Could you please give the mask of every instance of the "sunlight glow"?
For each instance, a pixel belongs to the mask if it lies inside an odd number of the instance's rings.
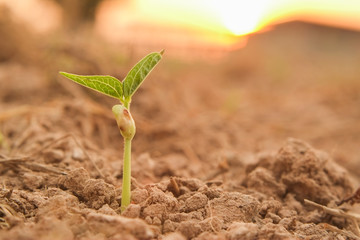
[[[154,46],[158,45],[172,47],[180,52],[184,49],[201,49],[211,52],[216,48],[225,49],[236,49],[246,44],[248,34],[266,30],[277,24],[289,21],[297,20],[323,24],[351,29],[360,30],[360,0],[347,0],[345,5],[344,0],[256,0],[252,1],[236,0],[125,0],[104,0],[98,9],[96,25],[97,32],[109,39],[126,42],[139,45]]]
[[[227,29],[236,35],[243,35],[248,34],[254,32],[258,30],[262,27],[261,21],[268,6],[271,1],[269,0],[246,1],[232,0],[227,0],[223,1],[217,0],[213,0],[212,3],[215,9],[220,16],[222,22]]]
[[[272,0],[259,0],[253,1],[231,0],[153,0],[136,0],[135,4],[143,19],[151,19],[160,23],[165,23],[195,28],[209,29],[216,32],[229,33],[236,35],[244,35],[258,30],[263,26],[262,22],[265,12]]]
[[[135,0],[134,2],[144,21],[154,21],[164,24],[172,24],[189,28],[208,29],[222,33],[231,33],[235,35],[245,35],[259,30],[268,25],[289,20],[300,20],[323,23],[331,25],[347,27],[355,29],[360,29],[360,0],[348,0],[345,2],[342,0],[257,0],[253,1],[235,0]]]
[[[213,5],[209,4],[209,0],[139,0],[135,0],[135,7],[139,12],[142,18],[148,21],[150,20],[161,24],[165,24],[195,29],[204,29],[220,31],[226,31],[219,18],[216,13],[216,9],[214,9]]]

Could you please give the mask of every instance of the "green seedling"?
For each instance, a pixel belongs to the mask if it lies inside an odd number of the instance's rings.
[[[121,210],[125,210],[130,203],[131,199],[131,143],[136,131],[135,123],[130,112],[130,105],[133,95],[148,75],[161,59],[164,51],[163,49],[161,52],[157,52],[151,53],[138,62],[129,72],[122,82],[121,81],[111,76],[95,75],[87,76],[72,74],[64,72],[59,73],[73,81],[79,84],[119,100],[121,104],[114,105],[112,108],[112,112],[114,113],[117,124],[124,141],[123,177],[122,191]]]

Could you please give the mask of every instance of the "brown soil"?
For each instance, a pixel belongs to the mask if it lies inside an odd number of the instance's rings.
[[[58,69],[92,74],[97,68],[100,73],[117,75],[118,64],[105,62],[95,63],[98,52],[82,42],[61,43],[67,47],[54,47],[52,40],[48,41],[43,54],[34,56],[32,50],[4,55],[0,67],[0,128],[2,135],[0,154],[0,239],[25,240],[145,239],[181,240],[186,239],[356,239],[356,224],[349,218],[332,215],[318,208],[304,203],[305,199],[336,209],[338,202],[352,194],[358,185],[360,130],[360,86],[353,76],[344,75],[342,81],[338,81],[331,69],[315,71],[314,64],[322,62],[328,66],[349,67],[341,64],[348,60],[347,55],[327,55],[330,51],[314,52],[306,37],[294,36],[290,28],[252,37],[248,46],[215,63],[181,61],[164,57],[163,62],[134,97],[132,110],[137,126],[137,134],[133,142],[132,183],[132,204],[121,215],[122,140],[111,112],[112,100],[81,88],[55,75]],[[68,70],[65,63],[79,60],[79,51],[82,59],[94,59]],[[120,74],[125,75],[127,68],[136,61],[137,56],[123,63]],[[310,27],[299,26],[305,36],[314,35]],[[301,80],[297,77],[307,71],[317,73]],[[330,38],[335,30],[326,30],[325,40]],[[314,63],[309,64],[306,55],[311,52]],[[348,211],[351,206],[344,204],[341,209]],[[331,76],[333,80],[324,83],[323,79]],[[111,60],[113,54],[102,51]],[[291,37],[296,39],[294,45],[289,44]],[[348,54],[356,50],[349,47]],[[14,42],[21,40],[13,35]],[[21,59],[33,59],[25,63]],[[351,211],[359,210],[354,206]]]

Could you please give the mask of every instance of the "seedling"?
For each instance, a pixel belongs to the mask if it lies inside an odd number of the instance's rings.
[[[121,104],[114,105],[112,108],[112,112],[114,113],[117,124],[124,141],[123,175],[121,211],[125,210],[130,203],[131,197],[131,143],[136,131],[135,123],[130,112],[130,105],[133,95],[148,75],[161,59],[164,51],[163,49],[161,52],[157,52],[151,53],[138,62],[129,72],[122,82],[113,76],[93,75],[89,76],[77,75],[64,72],[60,72],[62,75],[79,84],[119,100]]]

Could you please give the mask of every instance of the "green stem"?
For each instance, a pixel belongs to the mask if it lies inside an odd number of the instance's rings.
[[[131,143],[132,139],[124,139],[124,153],[123,172],[123,179],[122,194],[121,207],[121,211],[124,211],[130,203],[131,199]]]
[[[125,100],[124,103],[124,107],[128,109],[129,111],[130,109],[130,100]]]

